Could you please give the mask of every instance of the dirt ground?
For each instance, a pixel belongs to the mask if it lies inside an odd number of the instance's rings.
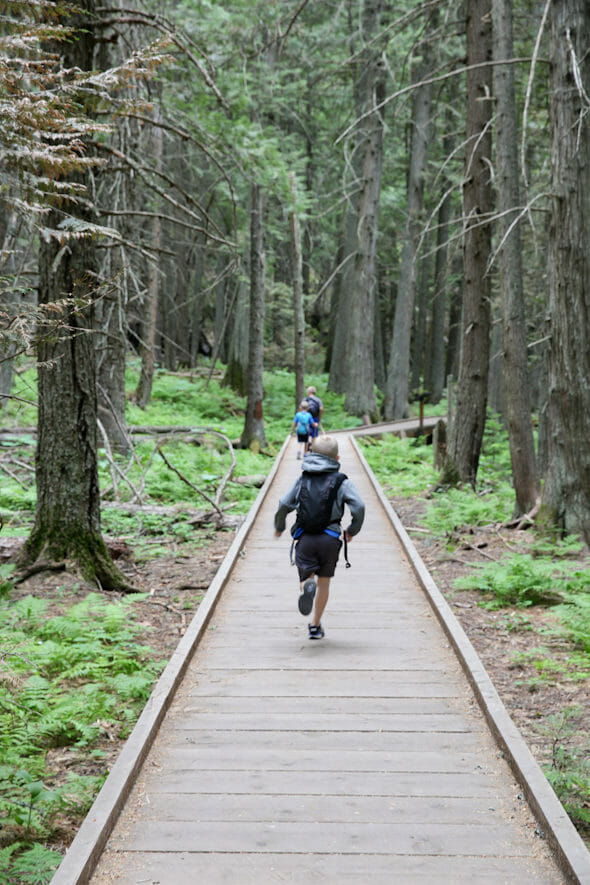
[[[544,607],[490,611],[480,607],[481,593],[453,590],[453,580],[465,573],[468,564],[499,559],[510,549],[527,549],[526,533],[496,527],[479,531],[449,553],[444,545],[426,532],[416,528],[422,505],[417,501],[399,499],[392,502],[422,558],[482,660],[508,711],[541,765],[551,762],[554,735],[545,732],[549,716],[577,704],[584,710],[574,722],[578,735],[590,734],[590,705],[587,681],[575,682],[559,673],[547,681],[539,679],[538,671],[527,655],[532,649],[543,648],[557,663],[566,661],[572,649],[554,635],[539,633],[552,625],[550,610]],[[150,630],[145,641],[167,658],[178,643],[233,539],[235,531],[211,533],[206,545],[195,552],[186,551],[177,543],[167,551],[160,549],[158,557],[142,563],[135,563],[132,550],[113,539],[109,542],[121,570],[150,595],[145,601],[137,603],[136,618]],[[109,769],[124,743],[105,722],[100,747],[107,755],[101,761],[81,757],[80,752],[69,748],[57,748],[50,751],[48,761],[55,783],[59,783],[70,769],[82,774],[96,774]],[[82,599],[88,591],[75,576],[62,572],[57,574],[41,573],[20,584],[12,598],[30,593],[55,599],[56,606],[63,601],[63,587]],[[64,819],[58,839],[60,848],[65,849],[75,834],[75,821]],[[0,559],[12,558],[17,549],[0,545]]]

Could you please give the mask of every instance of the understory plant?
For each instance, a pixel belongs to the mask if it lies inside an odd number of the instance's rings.
[[[101,594],[67,590],[51,599],[30,595],[20,598],[13,585],[13,565],[0,563],[0,883],[49,883],[61,858],[61,848],[66,841],[60,828],[65,819],[73,830],[87,812],[105,777],[104,744],[128,736],[165,662],[150,647],[148,629],[133,613],[140,594],[113,600]],[[156,371],[150,404],[142,411],[129,398],[127,416],[134,452],[127,457],[99,450],[99,477],[102,496],[101,519],[103,533],[128,543],[136,562],[170,555],[170,549],[192,550],[209,543],[220,529],[214,521],[197,522],[194,512],[214,510],[212,503],[235,457],[235,466],[219,501],[220,510],[238,517],[247,512],[291,427],[295,406],[293,373],[279,371],[265,374],[265,428],[269,448],[259,454],[233,446],[243,429],[245,400],[223,385],[220,370],[206,366],[194,374]],[[33,367],[26,368],[15,377],[14,396],[3,408],[3,429],[16,431],[3,437],[0,468],[0,516],[3,538],[27,536],[33,522],[35,503],[35,472],[36,376]],[[316,386],[325,404],[323,430],[360,423],[343,410],[343,396],[324,393],[328,376],[313,374],[305,382]],[[129,361],[126,386],[130,395],[137,385],[139,361]],[[53,760],[57,751],[63,757],[66,750],[68,762],[62,769]],[[93,773],[78,774],[76,770],[90,767]]]
[[[532,621],[527,614],[535,606],[543,606],[552,615],[544,620],[545,626],[537,629],[541,641],[538,647],[522,653],[513,661],[516,667],[527,663],[535,673],[524,681],[530,692],[550,684],[567,682],[581,685],[590,682],[590,569],[583,567],[588,563],[587,552],[578,537],[555,538],[538,532],[534,526],[513,541],[505,524],[510,522],[515,495],[510,480],[510,459],[506,432],[496,420],[487,423],[476,489],[464,487],[441,488],[432,465],[433,451],[420,440],[402,440],[391,437],[381,440],[359,441],[364,453],[377,477],[391,497],[412,498],[419,503],[418,514],[412,517],[413,525],[426,534],[434,550],[438,546],[445,556],[458,549],[473,546],[489,532],[502,532],[506,540],[504,556],[486,563],[465,563],[465,575],[455,582],[454,588],[481,592],[481,605],[502,613],[500,621],[508,631],[529,631],[534,638]],[[583,728],[574,724],[586,711],[566,709],[561,715],[547,718],[546,728],[551,732],[553,754],[545,773],[582,835],[590,833],[589,746]]]
[[[49,611],[48,600],[31,596],[13,600],[9,591],[0,600],[0,810],[1,823],[0,882],[48,882],[62,855],[49,848],[57,821],[65,816],[78,819],[86,813],[103,781],[105,774],[87,775],[56,771],[48,756],[52,748],[69,748],[72,760],[95,753],[100,758],[100,745],[105,733],[123,738],[129,734],[165,662],[141,639],[142,627],[135,621],[133,607],[138,597],[127,597],[111,602],[94,592],[72,605],[64,593],[62,609]]]
[[[547,717],[546,723],[538,729],[549,738],[551,745],[551,762],[544,766],[545,774],[570,817],[575,821],[580,831],[590,838],[590,743],[587,732],[580,730],[579,720],[583,710],[578,704],[565,708],[557,714],[553,714]]]

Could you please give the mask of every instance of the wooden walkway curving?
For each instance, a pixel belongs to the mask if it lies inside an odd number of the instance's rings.
[[[422,588],[430,580],[402,533],[401,543],[384,499],[375,488],[349,436],[340,436],[342,469],[353,479],[367,504],[366,526],[348,549],[353,568],[338,567],[324,621],[326,640],[309,642],[305,622],[297,610],[297,577],[289,562],[288,533],[275,540],[271,521],[279,498],[301,469],[289,444],[254,509],[255,517],[238,541],[227,563],[200,608],[192,634],[181,645],[139,724],[54,879],[54,885],[73,885],[78,882],[176,885],[210,883],[326,882],[331,883],[559,883],[569,881],[590,883],[590,857],[513,728],[500,749],[472,689],[482,697],[492,729],[512,727],[459,625],[440,626],[450,616],[432,586],[432,602]],[[510,756],[532,783],[518,784],[508,764]],[[150,749],[160,718],[157,710],[172,701]],[[133,787],[111,832],[112,826],[132,782]],[[537,818],[523,797],[531,797]]]

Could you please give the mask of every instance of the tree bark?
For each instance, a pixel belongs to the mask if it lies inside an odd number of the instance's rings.
[[[337,270],[333,286],[330,308],[330,339],[327,358],[329,369],[328,389],[336,393],[344,393],[346,388],[347,357],[346,344],[348,333],[350,292],[351,288],[348,282],[350,271],[350,263],[354,255],[355,229],[358,209],[354,208],[359,196],[353,192],[343,212],[342,225],[336,259]]]
[[[47,561],[74,560],[87,580],[96,582],[104,589],[130,590],[126,580],[114,566],[100,533],[100,510],[97,459],[97,408],[95,340],[96,252],[93,239],[72,237],[62,244],[58,224],[64,218],[62,210],[53,209],[45,219],[49,235],[41,239],[39,255],[39,299],[41,304],[52,304],[62,323],[52,335],[42,336],[38,349],[38,431],[36,455],[37,502],[34,527],[23,549],[21,563],[29,565],[39,560]],[[94,3],[90,0],[85,7],[85,16],[74,18],[75,36],[60,46],[64,66],[92,70],[94,45],[93,20]],[[91,220],[91,212],[81,200],[73,206],[79,219]],[[85,177],[78,175],[76,179],[85,184]]]
[[[351,414],[376,418],[377,407],[375,398],[374,337],[376,251],[383,148],[383,120],[380,111],[373,109],[367,125],[368,130],[365,142],[361,197],[356,235],[356,252],[352,265],[346,361],[347,365],[345,407]],[[379,102],[382,89],[377,79],[379,75],[379,65],[372,65],[377,68],[371,98],[375,107]]]
[[[103,426],[111,447],[121,453],[128,453],[130,445],[126,421],[125,364],[127,348],[126,291],[117,275],[115,285],[108,293],[103,295],[98,304],[97,329],[97,368],[98,416]]]
[[[448,235],[451,210],[450,180],[443,174],[441,182],[443,197],[438,210],[437,227],[437,244],[435,260],[434,281],[429,349],[430,353],[426,386],[430,393],[429,401],[436,405],[441,401],[446,381],[445,364],[445,325],[447,298],[447,289]],[[443,154],[448,157],[452,154],[454,139],[446,135],[443,139]]]
[[[549,245],[549,290],[550,338],[548,358],[547,467],[540,517],[542,521],[568,533],[580,533],[590,544],[590,348],[590,331],[588,321],[590,314],[590,221],[588,198],[590,192],[590,118],[588,114],[588,96],[590,92],[590,8],[585,0],[554,0],[551,6],[551,86],[550,117],[552,141],[552,211]]]
[[[500,241],[499,256],[502,308],[504,360],[504,381],[506,389],[506,412],[514,489],[516,498],[514,517],[519,516],[530,511],[536,503],[538,495],[538,482],[531,415],[530,389],[527,365],[526,323],[523,287],[520,228],[518,217],[520,203],[514,70],[512,64],[499,64],[494,67],[493,80],[496,103],[496,187],[499,216],[498,230]],[[512,28],[512,0],[494,0],[492,6],[494,41],[495,60],[511,59],[514,55]]]
[[[416,287],[417,265],[423,203],[424,180],[431,115],[430,111],[432,90],[431,84],[415,87],[412,102],[412,134],[407,199],[407,215],[394,317],[393,331],[384,404],[384,415],[387,420],[405,418],[409,413],[410,346]],[[416,72],[417,80],[423,79],[428,68],[421,64]]]
[[[2,317],[2,325],[5,329],[9,328],[12,311],[17,310],[18,296],[15,290],[15,258],[17,223],[17,214],[9,211],[5,203],[0,203],[0,311],[6,311],[6,320]],[[17,350],[16,344],[6,333],[0,336],[0,409],[8,402],[8,398],[11,392],[14,370],[13,357]]]
[[[383,150],[383,111],[377,107],[383,97],[384,70],[379,50],[375,48],[375,39],[386,4],[385,0],[367,0],[362,6],[360,25],[361,49],[355,50],[351,42],[351,56],[355,59],[353,86],[356,113],[359,121],[355,129],[350,167],[352,175],[347,203],[344,237],[343,265],[338,292],[338,308],[330,369],[329,389],[346,394],[345,408],[358,416],[376,416],[374,356],[374,325],[376,244]]]
[[[229,344],[228,359],[223,384],[230,387],[240,395],[247,395],[248,389],[248,383],[249,323],[250,308],[248,291],[246,285],[242,280],[238,280],[235,284],[237,288],[236,295],[236,306],[233,316],[233,324]]]
[[[263,225],[264,200],[261,185],[253,184],[251,188],[251,227],[250,250],[250,299],[248,371],[247,384],[247,400],[245,422],[240,444],[242,448],[250,448],[256,451],[267,446],[264,427],[263,410],[263,354],[264,332],[265,290],[265,263]]]
[[[492,58],[491,25],[491,0],[467,0],[467,140],[465,174],[463,193],[465,223],[464,242],[464,287],[461,358],[459,373],[455,419],[450,430],[444,481],[461,480],[475,485],[486,416],[489,353],[491,284],[488,269],[491,240],[490,218],[492,207],[492,193],[490,179],[491,157],[491,113],[492,75],[491,66],[485,65]]]
[[[413,342],[411,364],[411,398],[415,397],[417,393],[422,393],[425,388],[425,379],[428,372],[428,355],[426,351],[426,343],[427,337],[430,272],[431,260],[428,254],[429,249],[428,242],[428,234],[423,241],[423,255],[420,260],[418,270],[418,278]]]
[[[157,321],[160,284],[159,252],[161,245],[162,224],[159,216],[156,212],[153,218],[152,227],[152,248],[154,252],[154,258],[149,263],[147,287],[144,308],[144,320],[142,330],[141,365],[140,376],[135,394],[137,405],[144,409],[150,400],[155,369]],[[161,127],[156,125],[153,129],[153,139],[154,161],[155,167],[160,169],[163,157],[163,133]]]
[[[305,357],[304,348],[305,321],[304,317],[303,298],[302,259],[300,236],[299,221],[297,213],[297,193],[294,173],[290,173],[289,177],[293,207],[290,213],[291,241],[291,268],[293,291],[294,340],[295,363],[294,367],[295,373],[295,402],[297,409],[304,396]]]

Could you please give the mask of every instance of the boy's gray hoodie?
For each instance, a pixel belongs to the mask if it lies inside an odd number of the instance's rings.
[[[344,514],[344,505],[348,505],[351,515],[351,524],[345,529],[351,537],[359,532],[363,523],[365,512],[365,506],[358,492],[350,479],[346,479],[339,488],[334,502],[329,529],[337,532],[341,530],[340,522]],[[287,514],[296,509],[298,505],[301,477],[299,477],[291,488],[279,501],[279,506],[274,518],[275,530],[282,533],[285,529]],[[339,461],[323,454],[313,452],[305,456],[302,462],[302,472],[337,472],[340,468]]]

